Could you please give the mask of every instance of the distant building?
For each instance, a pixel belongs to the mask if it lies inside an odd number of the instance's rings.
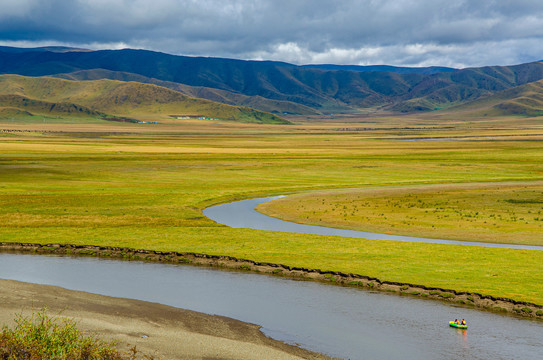
[[[217,121],[221,119],[216,118],[212,118],[207,116],[191,114],[192,115],[169,115],[169,117],[179,119],[191,119],[210,120]]]

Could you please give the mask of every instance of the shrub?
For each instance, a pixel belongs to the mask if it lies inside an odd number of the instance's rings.
[[[180,264],[181,263],[188,264],[192,263],[192,260],[182,257],[181,256],[178,260]]]
[[[507,312],[507,309],[506,309],[502,307],[496,306],[492,308],[494,311],[501,312]]]
[[[79,251],[80,256],[81,255],[85,255],[94,256],[96,254],[95,251],[89,249],[86,249]]]
[[[454,296],[454,294],[446,292],[442,292],[444,293],[440,293],[439,296],[446,299],[449,298],[455,297]]]
[[[104,342],[93,337],[86,336],[76,328],[76,323],[68,319],[52,318],[47,315],[45,309],[27,318],[17,314],[15,321],[15,327],[11,329],[5,325],[0,334],[0,359],[36,359],[81,360],[85,359],[110,360],[135,359],[135,348],[131,357],[121,353],[114,349],[114,344]]]

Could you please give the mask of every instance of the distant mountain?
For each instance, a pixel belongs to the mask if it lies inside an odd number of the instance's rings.
[[[534,62],[512,66],[495,66],[463,69],[457,71],[437,74],[427,77],[416,86],[400,101],[391,106],[391,110],[406,112],[415,111],[425,111],[445,108],[493,95],[497,92],[543,79],[543,62]]]
[[[430,75],[438,73],[455,71],[459,69],[454,68],[433,66],[429,67],[399,67],[387,65],[369,65],[365,66],[355,65],[345,65],[323,64],[313,64],[309,65],[302,65],[306,68],[340,71],[374,72],[392,72],[402,74],[419,74]]]
[[[383,66],[369,67],[324,65],[310,66],[298,66],[282,62],[264,61],[249,61],[215,58],[177,56],[143,50],[119,50],[54,52],[46,51],[4,52],[0,50],[0,73],[33,76],[47,75],[79,80],[104,78],[135,81],[161,85],[188,95],[210,99],[228,104],[249,106],[262,110],[277,113],[293,113],[308,114],[338,112],[354,112],[369,108],[402,112],[427,111],[447,108],[489,96],[498,92],[543,79],[543,63],[537,62],[512,66],[497,66],[456,70],[442,67],[418,68],[402,68]]]
[[[250,108],[233,106],[186,96],[176,91],[154,85],[131,82],[125,82],[108,80],[86,81],[71,81],[47,77],[27,77],[15,75],[1,75],[0,80],[0,114],[63,115],[106,116],[106,114],[118,116],[128,116],[152,114],[169,115],[198,115],[226,120],[260,123],[285,124],[289,122],[272,114],[258,111]]]
[[[14,47],[0,46],[0,52],[14,53],[37,52],[56,52],[61,53],[73,51],[91,51],[93,50],[86,49],[69,47],[59,46],[33,47],[35,48],[22,48]]]
[[[257,96],[276,101],[283,101],[295,103],[323,112],[355,111],[359,107],[381,106],[391,102],[390,97],[402,95],[423,79],[425,75],[365,72],[327,71],[308,69],[285,63],[266,61],[247,61],[227,59],[175,56],[151,51],[126,49],[88,52],[74,52],[58,53],[48,52],[0,53],[0,73],[33,76],[56,75],[84,70],[99,69],[136,74],[164,81],[199,87],[213,88],[247,96]]]
[[[453,110],[474,116],[498,116],[509,115],[532,116],[543,116],[543,80],[529,83],[520,86],[498,92],[490,96],[451,108]]]
[[[193,86],[150,78],[137,74],[101,69],[94,69],[90,70],[82,70],[69,73],[52,75],[52,76],[69,80],[78,80],[80,81],[106,79],[124,81],[131,81],[156,85],[168,88],[182,93],[188,96],[205,99],[231,105],[251,107],[263,111],[278,114],[309,114],[314,115],[319,113],[315,109],[293,102],[277,100],[267,99],[260,96],[249,96],[224,90],[217,89],[199,86]]]

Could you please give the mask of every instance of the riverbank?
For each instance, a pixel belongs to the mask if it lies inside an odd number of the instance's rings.
[[[290,195],[259,204],[257,208],[260,213],[289,222],[329,228],[348,229],[363,232],[400,235],[417,238],[455,240],[467,244],[474,243],[478,246],[507,246],[507,244],[522,246],[531,246],[535,250],[543,250],[543,220],[540,216],[543,188],[543,181],[515,181],[511,182],[457,183],[371,187],[343,189],[319,190]],[[435,240],[442,244],[444,240]]]
[[[249,324],[225,317],[208,315],[192,311],[175,308],[159,304],[127,299],[116,298],[69,290],[53,286],[39,285],[7,280],[0,280],[0,325],[11,324],[17,313],[26,316],[45,307],[49,315],[67,317],[76,321],[79,328],[106,341],[116,341],[121,350],[128,350],[134,346],[143,354],[151,355],[158,359],[229,359],[254,360],[268,358],[290,360],[312,359],[318,360],[331,358],[268,338],[260,330],[258,325]]]
[[[505,298],[500,298],[472,292],[461,292],[451,289],[437,288],[414,284],[383,281],[377,278],[362,275],[293,267],[279,264],[265,263],[225,256],[217,256],[189,253],[167,252],[114,247],[83,246],[79,245],[53,244],[44,245],[38,244],[10,243],[0,243],[0,251],[30,252],[41,254],[51,254],[93,256],[118,259],[190,264],[252,272],[327,282],[339,285],[359,287],[372,290],[391,292],[406,296],[411,296],[444,301],[485,310],[504,312],[531,318],[543,319],[543,306],[537,304]]]

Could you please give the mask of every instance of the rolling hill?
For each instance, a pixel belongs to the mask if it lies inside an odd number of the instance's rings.
[[[86,81],[75,81],[46,77],[27,77],[15,75],[1,75],[0,80],[0,108],[4,114],[12,114],[69,115],[100,116],[104,117],[108,115],[122,116],[145,115],[199,115],[226,120],[260,123],[269,123],[284,124],[289,122],[272,114],[258,111],[247,107],[232,106],[206,100],[189,97],[178,92],[156,85],[108,80]]]
[[[543,80],[541,80],[502,91],[487,97],[465,104],[450,108],[452,110],[461,112],[475,116],[505,116],[509,115],[526,116],[543,116]]]
[[[393,110],[405,112],[414,111],[425,111],[446,108],[478,99],[490,96],[498,92],[543,79],[543,62],[534,62],[513,66],[497,66],[477,68],[471,68],[433,75],[429,77],[412,89],[408,95],[404,97],[404,101],[399,102],[390,108]]]
[[[263,111],[278,114],[309,114],[314,115],[319,113],[315,109],[293,102],[277,100],[267,99],[260,96],[249,96],[224,90],[217,89],[199,86],[193,86],[150,78],[137,74],[101,69],[93,69],[89,70],[82,70],[69,73],[51,75],[54,77],[70,80],[76,80],[81,81],[107,79],[122,81],[130,81],[156,85],[168,88],[182,93],[188,96],[205,99],[230,105],[251,107]]]
[[[0,47],[0,73],[30,76],[53,76],[81,80],[111,79],[136,81],[164,86],[187,95],[200,97],[232,105],[250,106],[267,112],[307,114],[339,112],[355,112],[364,109],[381,109],[399,112],[428,111],[448,108],[493,95],[498,92],[543,79],[543,63],[537,62],[512,66],[491,66],[478,68],[456,69],[435,67],[425,68],[401,68],[382,66],[365,67],[326,65],[298,66],[282,62],[264,61],[248,61],[229,59],[179,56],[143,50],[59,51],[32,50],[24,51],[3,51]]]

